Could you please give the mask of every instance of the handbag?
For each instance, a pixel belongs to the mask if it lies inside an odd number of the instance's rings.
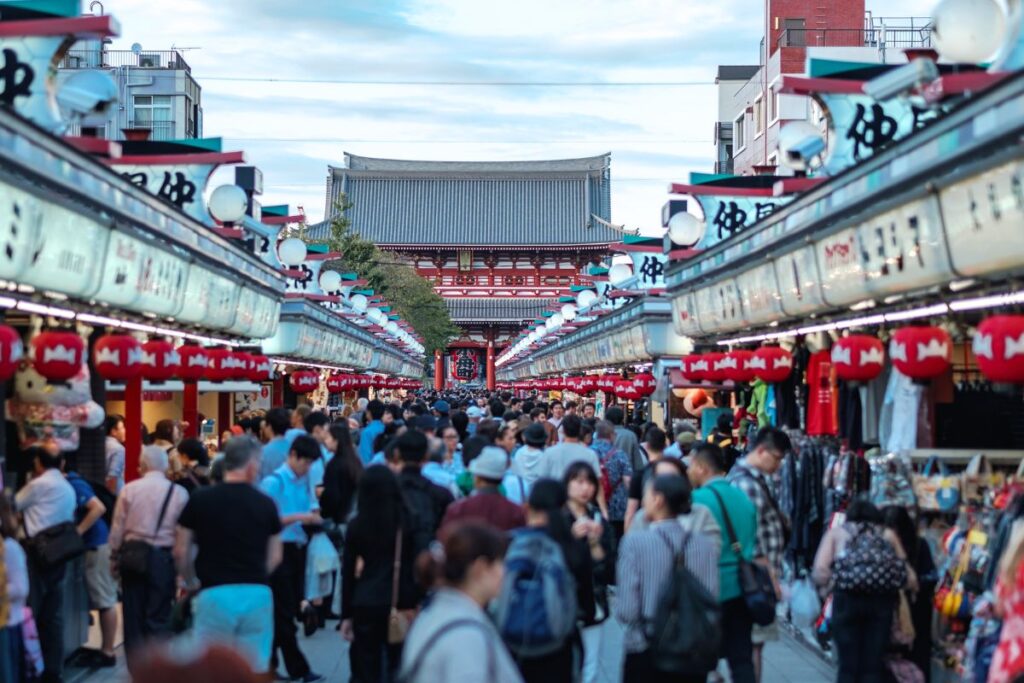
[[[396,537],[393,571],[391,608],[388,620],[388,644],[399,644],[404,642],[416,613],[415,609],[398,609],[399,585],[401,566],[402,530],[399,526]]]
[[[87,549],[74,523],[69,521],[60,523],[42,530],[37,533],[28,540],[27,544],[38,564],[45,570],[65,563],[84,554]]]
[[[978,453],[972,457],[962,476],[962,497],[965,503],[983,504],[989,494],[994,492],[1002,486],[1005,478],[1002,474],[995,473],[989,460],[984,454]]]
[[[118,555],[118,565],[121,575],[131,575],[140,576],[146,574],[149,570],[149,562],[153,547],[150,542],[138,539],[126,541],[121,545]],[[158,533],[174,490],[175,483],[169,481],[169,486],[162,505],[153,533],[148,538],[153,541]]]
[[[950,474],[947,465],[937,456],[933,455],[927,460],[921,474],[913,476],[913,486],[919,509],[946,512],[956,511],[960,502],[960,477]]]
[[[774,582],[768,569],[759,564],[747,561],[742,554],[742,547],[739,542],[730,518],[720,494],[712,487],[708,487],[716,499],[722,512],[731,548],[737,556],[741,592],[755,624],[766,627],[775,621],[777,598]]]

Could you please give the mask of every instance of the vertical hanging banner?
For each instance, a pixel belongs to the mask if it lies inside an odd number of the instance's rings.
[[[464,382],[471,382],[477,378],[479,371],[479,357],[477,351],[474,349],[461,348],[452,350],[450,360],[451,376],[455,379]]]
[[[668,258],[663,249],[664,238],[656,238],[626,235],[621,244],[613,245],[612,252],[628,254],[632,262],[632,271],[636,279],[635,288],[643,290],[663,290],[665,286],[664,274]]]

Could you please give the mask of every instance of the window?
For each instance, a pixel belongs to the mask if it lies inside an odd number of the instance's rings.
[[[804,18],[788,18],[783,20],[783,45],[791,47],[805,47],[807,43],[805,24]]]
[[[133,100],[134,114],[134,125],[141,127],[152,127],[152,123],[167,123],[172,121],[172,96],[166,95],[136,95]]]
[[[761,134],[764,129],[764,102],[763,97],[759,96],[755,101],[754,106],[755,136]]]
[[[471,271],[473,266],[473,252],[468,250],[463,250],[458,252],[458,270],[461,272]]]
[[[734,144],[737,151],[740,151],[744,149],[746,145],[745,138],[745,113],[741,113],[733,122]]]
[[[779,94],[773,87],[769,92],[769,122],[775,122],[779,117]]]

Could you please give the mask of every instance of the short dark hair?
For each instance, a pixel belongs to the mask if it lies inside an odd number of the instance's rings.
[[[777,451],[784,455],[792,449],[792,444],[788,435],[782,430],[776,427],[767,426],[760,429],[755,437],[752,447],[752,450],[763,447],[764,448]]]
[[[492,399],[488,405],[490,412],[493,417],[500,418],[504,416],[506,409],[504,403],[498,399]]]
[[[654,450],[659,452],[664,450],[666,446],[666,436],[665,432],[656,426],[652,426],[645,434],[644,442]]]
[[[687,469],[685,463],[680,459],[672,457],[663,457],[653,463],[652,471],[657,474],[658,469],[663,466],[667,466],[675,470],[674,474],[683,477],[687,477]]]
[[[123,416],[112,414],[108,414],[105,419],[104,433],[109,436],[110,434],[119,424],[124,422]]]
[[[153,434],[155,440],[161,440],[173,442],[174,438],[174,433],[175,421],[171,419],[165,419],[157,422]]]
[[[289,455],[294,454],[297,458],[311,461],[315,461],[321,457],[321,451],[320,446],[314,438],[308,435],[303,434],[295,437],[290,446]]]
[[[555,408],[553,407],[557,405],[563,407],[564,407],[563,403],[560,400],[557,399],[550,401],[549,408]]]
[[[613,424],[617,426],[621,426],[625,418],[625,414],[622,408],[618,406],[610,406],[605,412],[605,418]]]
[[[304,418],[303,426],[307,433],[311,433],[318,427],[328,428],[330,424],[330,418],[325,414],[321,412],[312,412]]]
[[[414,402],[406,408],[416,416],[423,416],[426,412],[426,407],[422,403],[418,402]]]
[[[846,512],[846,521],[851,522],[863,522],[875,524],[884,524],[884,518],[881,510],[866,498],[862,497],[858,497],[851,502]]]
[[[677,516],[691,512],[691,487],[687,478],[671,475],[660,475],[652,479],[650,485],[654,492],[663,496],[671,516]]]
[[[496,420],[490,419],[484,419],[479,422],[476,429],[476,435],[480,436],[493,443],[497,438],[499,434],[500,423]]]
[[[32,446],[25,450],[24,454],[25,458],[28,462],[32,462],[38,460],[43,469],[60,469],[62,462],[61,454],[53,455],[43,448],[38,446]]]
[[[379,420],[382,418],[385,411],[385,406],[383,402],[377,399],[370,400],[366,406],[366,410],[370,415],[373,420]]]
[[[566,438],[578,439],[581,437],[582,425],[582,420],[578,415],[568,414],[562,420],[561,427]]]
[[[724,432],[731,433],[732,431],[734,419],[732,414],[728,413],[721,413],[716,420],[716,429],[720,432]]]
[[[538,407],[534,407],[529,414],[531,419],[535,419],[541,415],[545,415],[546,411],[542,408]]]
[[[272,408],[267,414],[266,420],[275,436],[282,436],[289,430],[291,423],[291,414],[288,409],[281,407]]]
[[[582,410],[584,410],[588,407],[592,409],[596,412],[596,404],[592,402],[587,402],[583,404],[583,406]]]
[[[705,464],[713,473],[724,473],[726,468],[726,460],[721,448],[714,444],[706,442],[701,442],[693,447],[690,452],[690,457]]]
[[[209,465],[209,454],[203,442],[198,439],[191,438],[181,440],[177,447],[177,451],[181,454],[183,454],[191,460],[195,461],[201,466],[205,467]],[[234,437],[238,439],[243,437]]]
[[[414,430],[408,430],[397,439],[397,447],[399,451],[401,460],[405,463],[416,464],[424,462],[428,448],[428,439],[424,433]]]

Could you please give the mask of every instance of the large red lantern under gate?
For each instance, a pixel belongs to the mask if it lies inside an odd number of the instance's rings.
[[[633,377],[633,384],[640,396],[645,397],[653,394],[657,386],[657,380],[652,373],[639,373]]]
[[[978,327],[972,343],[973,350],[980,370],[989,380],[999,383],[1024,383],[1024,315],[999,315],[987,318]]]
[[[179,370],[177,374],[182,380],[189,381],[198,381],[207,377],[209,362],[208,350],[202,347],[195,345],[182,345],[178,350],[181,362]]]
[[[725,358],[720,361],[724,369],[725,375],[725,379],[733,381],[735,383],[748,383],[754,380],[756,375],[754,369],[751,365],[754,353],[748,350],[738,349],[729,352],[725,354]]]
[[[765,346],[754,351],[750,363],[756,377],[767,383],[776,383],[785,381],[792,372],[793,364],[792,354],[781,347],[775,346]]]
[[[24,355],[24,347],[21,335],[12,327],[5,325],[0,325],[0,381],[5,381],[13,377]]]
[[[161,339],[152,339],[141,346],[141,372],[144,379],[153,382],[164,382],[179,374],[182,362],[180,353],[176,350],[171,342]]]
[[[93,363],[98,374],[104,379],[121,382],[130,380],[140,376],[142,369],[142,346],[139,341],[128,335],[113,334],[100,337],[93,346]]]
[[[728,369],[732,363],[725,363],[725,354],[720,352],[710,352],[702,354],[702,358],[708,363],[708,368],[705,374],[705,378],[713,382],[721,382],[725,380]]]
[[[709,361],[701,354],[692,354],[683,357],[682,361],[684,377],[692,382],[698,383],[708,379],[708,375],[711,365]]]
[[[234,378],[235,369],[232,352],[227,349],[207,349],[206,355],[208,360],[208,366],[206,377],[209,381],[222,382]]]
[[[292,373],[290,380],[290,386],[293,392],[300,394],[310,393],[318,388],[320,378],[319,373],[311,370],[299,370]]]
[[[598,376],[594,375],[583,375],[579,381],[579,393],[584,394],[588,394],[594,392],[597,388]]]
[[[831,361],[838,378],[846,381],[859,382],[867,382],[873,380],[882,372],[884,361],[884,346],[878,338],[868,335],[852,335],[838,340],[833,346],[831,352]]]
[[[52,330],[42,332],[33,339],[35,369],[46,379],[55,382],[61,382],[69,380],[79,372],[85,360],[85,346],[83,341],[77,333],[69,331],[56,331]]]
[[[905,327],[894,332],[890,341],[889,354],[894,367],[904,375],[917,380],[928,380],[946,372],[950,368],[952,356],[952,341],[948,333],[942,328],[930,326],[928,327]]]

